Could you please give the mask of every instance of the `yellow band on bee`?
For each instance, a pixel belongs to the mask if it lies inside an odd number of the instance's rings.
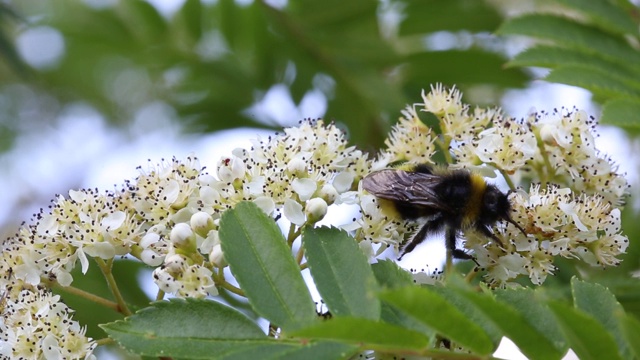
[[[487,185],[484,178],[480,175],[475,173],[470,173],[471,190],[471,195],[465,209],[465,215],[464,222],[463,227],[471,226],[475,219],[477,219],[480,214],[482,205],[483,198]]]

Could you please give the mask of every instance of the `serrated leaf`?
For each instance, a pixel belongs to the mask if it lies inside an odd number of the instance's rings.
[[[543,46],[539,45],[528,49],[516,55],[514,59],[508,62],[508,66],[533,66],[554,68],[566,65],[577,65],[586,67],[599,69],[621,78],[637,77],[640,76],[640,71],[636,68],[627,64],[623,65],[602,57],[596,54],[590,54],[578,49],[573,49],[554,46]]]
[[[628,63],[637,63],[640,59],[640,53],[628,45],[623,38],[607,34],[596,28],[582,24],[568,18],[546,14],[529,14],[508,21],[502,25],[498,31],[498,34],[525,35],[552,41],[567,47],[580,49],[590,54],[598,54],[621,64]]]
[[[630,354],[630,350],[622,335],[621,326],[614,315],[619,312],[624,312],[624,310],[610,291],[602,285],[581,281],[575,276],[571,281],[573,299],[575,307],[590,315],[600,322],[617,340],[618,345],[621,355],[625,358],[629,358]]]
[[[540,291],[533,291],[529,289],[506,289],[504,290],[497,290],[495,293],[496,298],[501,302],[508,304],[515,308],[524,319],[550,342],[554,344],[555,348],[564,353],[569,348],[564,340],[556,319],[547,304]]]
[[[621,325],[622,333],[633,355],[636,359],[640,357],[640,321],[633,316],[623,313],[620,312],[616,313],[616,317]]]
[[[603,105],[601,123],[632,129],[636,129],[640,128],[640,120],[637,115],[640,114],[640,98],[622,98],[620,99],[613,99],[607,102]]]
[[[558,323],[567,341],[569,346],[581,360],[591,360],[608,359],[615,360],[622,359],[618,351],[618,348],[612,335],[594,318],[582,312],[563,303],[553,301],[548,304],[558,321]]]
[[[360,344],[364,348],[374,348],[382,350],[396,350],[400,349],[417,351],[425,349],[429,342],[428,337],[415,331],[407,329],[395,325],[361,318],[342,317],[331,319],[306,328],[295,331],[291,335],[296,337],[307,338],[336,340],[347,343]]]
[[[137,40],[149,41],[154,42],[163,40],[167,33],[168,28],[165,20],[160,14],[155,6],[146,1],[136,0],[131,0],[119,4],[122,8],[122,16],[130,23],[135,23],[137,26],[131,29],[141,38]]]
[[[585,88],[601,96],[609,97],[618,96],[640,96],[640,84],[632,80],[625,80],[613,77],[605,71],[595,68],[573,65],[566,65],[553,70],[544,80],[561,83]]]
[[[241,202],[233,209],[227,211],[222,215],[219,232],[222,248],[231,270],[256,312],[276,325],[286,329],[293,329],[313,322],[316,318],[315,305],[300,273],[300,269],[294,260],[283,236],[273,219],[268,217],[253,202]]]
[[[475,353],[482,355],[488,355],[493,351],[494,347],[492,340],[484,331],[484,330],[472,321],[462,312],[440,295],[426,288],[414,287],[406,287],[399,289],[389,290],[381,293],[381,299],[423,323],[459,345]]]
[[[438,3],[429,1],[410,1],[405,3],[405,7],[403,13],[405,16],[399,27],[398,33],[402,36],[420,34],[425,34],[437,31],[457,31],[464,30],[474,32],[493,32],[502,20],[497,8],[483,1],[467,0],[450,0]]]
[[[452,84],[498,84],[504,86],[518,87],[523,85],[528,78],[521,69],[505,69],[503,65],[507,60],[502,56],[478,49],[470,49],[465,51],[457,50],[452,50],[432,52],[422,52],[408,56],[405,61],[408,68],[404,71],[409,78],[420,79],[419,87],[424,88],[425,84],[440,82]],[[416,93],[420,92],[419,88]]]
[[[203,9],[202,4],[200,0],[186,0],[180,10],[178,14],[182,18],[183,24],[192,40],[197,40],[201,38],[203,29],[202,30],[203,24],[202,23]]]
[[[407,314],[401,310],[387,303],[382,302],[381,307],[381,321],[392,324],[421,333],[431,339],[436,336],[436,332],[422,322]]]
[[[283,352],[279,359],[296,360],[296,359],[305,360],[345,359],[349,359],[359,351],[358,346],[346,344],[340,342],[330,341],[318,341],[314,340],[303,346]]]
[[[334,228],[320,227],[322,228],[305,228],[303,234],[303,243],[306,253],[307,262],[315,284],[324,301],[332,314],[338,316],[347,315],[375,320],[380,318],[380,302],[377,296],[378,285],[366,257],[354,239],[344,231]]]
[[[216,359],[225,360],[234,360],[257,359],[266,360],[293,359],[310,360],[315,359],[319,360],[330,359],[346,359],[353,355],[359,349],[355,346],[331,341],[309,341],[304,343],[285,340],[272,340],[265,345],[243,346],[239,346],[237,351],[231,351],[220,356],[215,356]]]
[[[633,18],[619,6],[615,6],[613,2],[605,0],[591,0],[587,1],[579,0],[558,0],[559,2],[571,7],[577,11],[584,14],[602,29],[622,35],[627,34],[631,34],[638,35],[638,28]]]
[[[483,294],[467,291],[459,290],[458,293],[468,299],[490,319],[503,332],[505,336],[513,341],[518,347],[523,354],[532,359],[561,359],[565,352],[559,349],[540,332],[528,322],[525,318],[519,311],[505,303],[497,302],[493,297]]]
[[[183,358],[206,358],[212,354],[221,354],[231,351],[242,345],[268,346],[268,339],[258,325],[242,314],[229,307],[211,300],[173,299],[169,301],[156,302],[150,307],[144,309],[125,319],[100,326],[111,337],[125,348],[138,354],[150,356],[167,356]]]
[[[481,308],[475,305],[473,300],[469,299],[463,295],[463,289],[455,289],[448,283],[446,287],[432,287],[431,289],[443,297],[451,304],[461,311],[467,318],[482,328],[489,336],[494,344],[498,343],[504,335],[491,318],[485,314]]]
[[[378,262],[371,265],[375,277],[379,285],[385,288],[395,288],[413,285],[413,279],[410,273],[406,270],[402,268],[393,260],[385,259],[387,260],[378,260]]]

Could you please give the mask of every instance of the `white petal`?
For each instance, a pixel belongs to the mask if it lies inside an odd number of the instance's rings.
[[[292,188],[298,195],[301,201],[305,201],[309,200],[317,189],[317,182],[311,179],[307,178],[299,179],[301,178],[295,178],[291,184]]]
[[[106,260],[111,259],[115,256],[115,249],[113,245],[107,242],[97,242],[95,243],[90,243],[85,245],[83,249],[85,253],[92,257],[98,257]]]
[[[152,245],[160,241],[160,235],[154,232],[147,232],[147,233],[141,240],[139,244],[142,248],[147,248]]]
[[[108,230],[114,230],[119,228],[124,222],[126,218],[126,213],[122,211],[117,211],[102,219],[101,224],[101,228]]]
[[[287,199],[284,204],[283,211],[286,218],[294,224],[299,226],[305,224],[305,216],[303,212],[303,208],[302,205],[291,199]]]
[[[247,186],[248,190],[251,195],[262,195],[265,183],[265,177],[263,176],[255,176]]]
[[[85,253],[84,252],[82,248],[83,247],[81,247],[76,250],[76,254],[78,257],[81,263],[81,269],[83,274],[86,274],[87,271],[89,266],[89,263]]]
[[[59,346],[58,342],[53,334],[46,335],[41,344],[41,348],[45,359],[50,360],[58,360],[63,359]]]
[[[149,249],[146,249],[141,252],[141,260],[146,264],[150,266],[158,266],[162,264],[164,260],[164,256],[161,256],[154,251]]]
[[[56,280],[61,286],[65,287],[70,286],[73,280],[73,278],[70,273],[69,273],[65,271],[60,271],[55,274],[56,276]]]
[[[36,231],[38,235],[52,235],[56,233],[59,225],[55,216],[50,214],[46,214],[38,223]]]
[[[273,199],[269,197],[263,196],[257,198],[253,201],[265,214],[270,215],[272,214],[275,209],[275,204]]]
[[[178,199],[180,187],[179,189],[179,183],[175,180],[170,180],[165,186],[160,195],[160,197],[164,202],[168,204],[172,204]]]
[[[351,189],[352,184],[354,180],[354,174],[348,171],[344,171],[335,177],[332,183],[335,188],[338,192],[338,193],[342,193]]]

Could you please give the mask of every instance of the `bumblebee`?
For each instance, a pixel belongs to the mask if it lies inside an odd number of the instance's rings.
[[[417,165],[404,170],[400,168],[380,170],[369,174],[363,180],[363,188],[381,200],[381,206],[391,205],[404,220],[416,220],[425,218],[426,222],[404,248],[399,258],[410,252],[428,236],[440,233],[444,230],[447,249],[451,252],[453,258],[475,260],[472,256],[457,247],[456,240],[459,233],[471,229],[475,230],[501,245],[503,244],[491,230],[491,226],[500,220],[510,222],[526,235],[525,230],[510,218],[511,207],[507,195],[501,192],[495,185],[487,184],[481,175],[465,170],[452,170],[424,165]]]

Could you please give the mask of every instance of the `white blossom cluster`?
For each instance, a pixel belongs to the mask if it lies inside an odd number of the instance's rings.
[[[44,349],[43,357],[90,358],[96,342],[84,336],[84,330],[71,317],[71,311],[43,286],[55,283],[65,287],[73,285],[72,271],[78,264],[83,274],[94,264],[108,263],[118,256],[132,256],[154,268],[153,278],[160,292],[182,297],[201,297],[217,295],[226,265],[217,230],[221,214],[241,201],[250,200],[275,219],[285,218],[291,226],[290,234],[299,234],[300,227],[321,221],[332,205],[348,204],[359,208],[360,214],[340,225],[351,232],[371,259],[389,246],[396,249],[414,233],[418,224],[386,214],[374,196],[363,191],[358,182],[369,173],[397,162],[432,165],[439,150],[450,167],[497,170],[510,183],[533,184],[527,193],[521,189],[510,196],[514,220],[528,232],[524,235],[511,226],[497,226],[496,233],[502,240],[502,246],[476,234],[466,234],[466,245],[486,273],[486,281],[493,286],[503,286],[522,274],[538,285],[555,270],[553,259],[558,256],[581,259],[590,264],[603,266],[616,265],[629,242],[620,229],[620,207],[627,185],[609,159],[593,148],[592,120],[580,111],[534,115],[522,122],[505,118],[498,109],[473,109],[462,103],[460,92],[437,86],[423,96],[423,102],[407,108],[385,142],[386,146],[374,160],[348,143],[343,132],[336,125],[308,120],[268,138],[254,140],[250,149],[235,149],[218,161],[214,174],[208,174],[193,155],[184,160],[173,159],[139,169],[141,174],[115,191],[104,193],[90,189],[69,192],[68,196],[58,196],[47,210],[43,210],[14,236],[4,241],[0,258],[0,281],[2,296],[0,326],[0,354],[13,358],[43,358],[22,355],[28,346]],[[426,111],[438,119],[439,129],[431,129],[418,117]],[[375,252],[372,244],[384,244]]]
[[[43,288],[33,287],[14,279],[10,280],[3,278],[5,292],[0,303],[0,310],[3,314],[0,318],[0,358],[7,359],[77,359],[96,360],[92,353],[97,344],[85,335],[86,328],[71,318],[73,311],[60,301],[60,297]]]
[[[596,149],[593,132],[596,121],[577,109],[532,114],[522,121],[505,118],[498,109],[471,109],[463,103],[461,93],[455,89],[448,90],[439,85],[427,94],[423,94],[423,102],[408,108],[394,129],[381,158],[420,163],[427,162],[420,156],[408,156],[396,142],[409,143],[420,121],[417,116],[418,111],[432,113],[439,121],[439,135],[424,124],[421,133],[429,135],[424,139],[429,157],[438,152],[431,144],[438,144],[452,168],[466,168],[484,173],[493,173],[497,169],[514,188],[520,183],[531,189],[527,193],[522,189],[510,195],[514,220],[527,231],[526,236],[513,226],[494,228],[503,245],[498,244],[481,235],[470,232],[466,236],[465,247],[470,250],[486,273],[485,280],[493,286],[505,286],[521,275],[528,276],[533,284],[540,284],[556,270],[553,261],[556,256],[579,259],[591,265],[614,266],[619,263],[618,256],[626,251],[629,239],[621,234],[620,209],[628,184],[611,160]]]

